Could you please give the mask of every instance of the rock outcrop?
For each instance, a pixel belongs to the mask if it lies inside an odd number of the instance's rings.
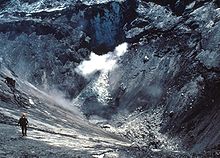
[[[129,47],[127,53],[118,60],[118,67],[108,73],[111,98],[105,107],[99,104],[98,96],[85,96],[82,109],[89,115],[98,115],[110,119],[117,117],[120,113],[146,112],[160,109],[161,114],[160,132],[166,134],[172,138],[180,138],[184,146],[194,152],[201,152],[207,148],[211,148],[220,144],[219,119],[220,89],[220,17],[219,0],[192,0],[188,1],[174,0],[167,1],[151,0],[139,1],[129,0],[98,3],[91,1],[71,1],[52,3],[44,1],[36,7],[37,1],[19,1],[20,8],[10,2],[2,1],[0,16],[0,40],[2,63],[13,71],[19,77],[47,90],[57,89],[65,93],[66,97],[72,99],[85,93],[87,87],[91,87],[92,82],[75,72],[75,68],[84,60],[88,60],[91,52],[102,55],[114,50],[117,45],[127,41]],[[117,99],[117,93],[122,82],[126,88],[122,95]],[[146,141],[143,136],[142,141]],[[90,107],[86,106],[91,103]]]

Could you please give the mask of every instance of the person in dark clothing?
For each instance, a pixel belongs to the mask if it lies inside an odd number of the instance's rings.
[[[22,135],[25,136],[27,136],[27,129],[28,121],[25,114],[22,114],[21,118],[20,118],[18,123],[21,127],[22,131]]]
[[[149,61],[149,57],[147,55],[145,56],[144,57],[143,61],[144,63],[144,64]]]

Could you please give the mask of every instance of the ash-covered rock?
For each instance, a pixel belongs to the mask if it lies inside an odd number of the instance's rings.
[[[219,130],[220,79],[219,28],[220,13],[218,0],[198,0],[182,1],[178,0],[164,1],[135,1],[131,0],[119,1],[105,1],[101,2],[93,1],[57,1],[53,2],[48,0],[38,1],[20,1],[1,2],[0,18],[0,53],[3,65],[13,71],[19,79],[26,80],[46,90],[57,89],[65,93],[65,98],[75,98],[82,107],[83,112],[88,116],[97,115],[108,120],[112,119],[111,123],[115,124],[119,120],[120,124],[126,126],[124,135],[131,140],[148,148],[157,148],[162,149],[163,145],[172,146],[167,142],[179,137],[177,144],[182,145],[192,152],[201,152],[206,148],[210,149],[220,143]],[[128,42],[129,47],[126,53],[117,60],[117,67],[111,71],[107,72],[107,78],[101,75],[85,78],[75,71],[82,61],[90,59],[91,50],[100,55],[105,54],[122,42]],[[17,103],[15,98],[10,88],[4,87],[8,91],[0,93],[0,97],[3,102]],[[127,119],[132,112],[137,119],[133,123]],[[156,119],[157,114],[151,111],[160,108],[160,120]],[[118,92],[122,83],[126,87],[122,94]],[[28,99],[26,95],[22,95],[21,102],[25,103]],[[140,157],[144,156],[145,150],[140,150]],[[163,141],[159,141],[160,136],[167,136]],[[125,115],[124,120],[119,116]],[[156,133],[151,130],[157,128]],[[100,68],[98,74],[102,74]],[[99,81],[103,79],[105,83]],[[143,112],[139,117],[139,112]]]

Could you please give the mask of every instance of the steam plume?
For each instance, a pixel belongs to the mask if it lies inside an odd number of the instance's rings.
[[[117,66],[117,62],[122,55],[127,51],[128,44],[127,43],[123,43],[118,46],[117,46],[113,52],[108,52],[110,53],[101,56],[97,55],[96,54],[92,52],[90,56],[90,60],[86,60],[81,63],[76,69],[76,72],[83,75],[84,77],[88,77],[89,75],[93,74],[98,71],[106,72],[110,71],[116,67]]]

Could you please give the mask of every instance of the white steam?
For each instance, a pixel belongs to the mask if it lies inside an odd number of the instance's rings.
[[[81,112],[74,106],[73,105],[71,101],[65,98],[65,95],[61,91],[53,89],[54,90],[51,90],[49,91],[47,97],[48,95],[48,100],[51,99],[50,101],[54,103],[54,106],[58,106],[73,113],[74,113],[74,115],[78,117],[81,116]]]
[[[124,55],[127,50],[128,44],[127,43],[123,43],[121,44],[115,48],[115,52],[118,57],[122,56],[123,55]]]
[[[52,105],[54,109],[55,108],[60,109],[58,108],[64,109],[74,114],[75,117],[82,118],[81,113],[76,107],[74,107],[71,101],[65,98],[65,95],[60,91],[54,89],[46,92],[42,90],[39,89],[30,83],[26,81],[24,82],[28,87],[25,88],[28,90],[29,94],[30,93],[35,96],[36,96],[41,99],[45,102],[48,103],[48,107],[50,105]],[[32,106],[33,105],[35,104],[33,99],[31,98],[29,98],[29,102]]]
[[[115,48],[114,52],[110,52],[107,54],[101,56],[97,55],[96,54],[92,52],[90,56],[90,60],[86,60],[81,63],[76,69],[76,72],[81,74],[86,77],[88,77],[88,75],[90,75],[98,71],[106,72],[110,71],[116,67],[117,66],[117,62],[122,55],[127,51],[128,44],[127,43],[123,43]]]

